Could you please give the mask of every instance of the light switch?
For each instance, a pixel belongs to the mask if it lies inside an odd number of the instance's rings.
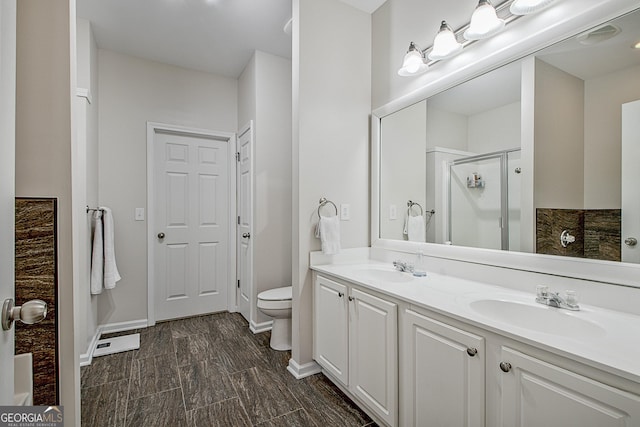
[[[397,218],[397,209],[396,205],[393,204],[389,206],[389,220],[396,220]]]
[[[341,204],[340,207],[340,219],[344,221],[349,220],[350,220],[350,205],[348,204]]]
[[[135,220],[138,221],[144,221],[145,219],[145,209],[143,208],[135,208]]]

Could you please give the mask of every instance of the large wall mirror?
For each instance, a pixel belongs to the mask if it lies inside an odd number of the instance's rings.
[[[597,25],[575,36],[380,118],[379,137],[379,189],[377,215],[380,239],[423,242],[468,247],[634,263],[640,262],[640,193],[640,19],[640,10]]]

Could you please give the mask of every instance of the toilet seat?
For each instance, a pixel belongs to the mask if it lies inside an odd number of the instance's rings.
[[[260,308],[275,310],[292,309],[292,286],[288,286],[264,291],[258,294],[258,302],[257,306]]]

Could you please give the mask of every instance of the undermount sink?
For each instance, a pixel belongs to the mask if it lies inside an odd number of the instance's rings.
[[[388,270],[377,268],[366,268],[366,269],[357,270],[356,274],[370,280],[386,282],[401,283],[409,282],[413,280],[413,276],[409,273],[402,272],[394,270]]]
[[[588,320],[577,317],[577,313],[542,305],[534,305],[513,301],[493,299],[484,299],[471,302],[469,307],[479,314],[519,327],[544,333],[561,335],[569,337],[574,336],[596,335],[601,336],[605,334],[605,330],[597,324]]]

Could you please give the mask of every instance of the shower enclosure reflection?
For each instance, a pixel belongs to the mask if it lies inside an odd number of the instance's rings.
[[[521,170],[520,159],[520,148],[481,155],[464,157],[449,162],[447,170],[448,202],[447,229],[447,242],[456,245],[491,249],[520,250],[520,174]]]

